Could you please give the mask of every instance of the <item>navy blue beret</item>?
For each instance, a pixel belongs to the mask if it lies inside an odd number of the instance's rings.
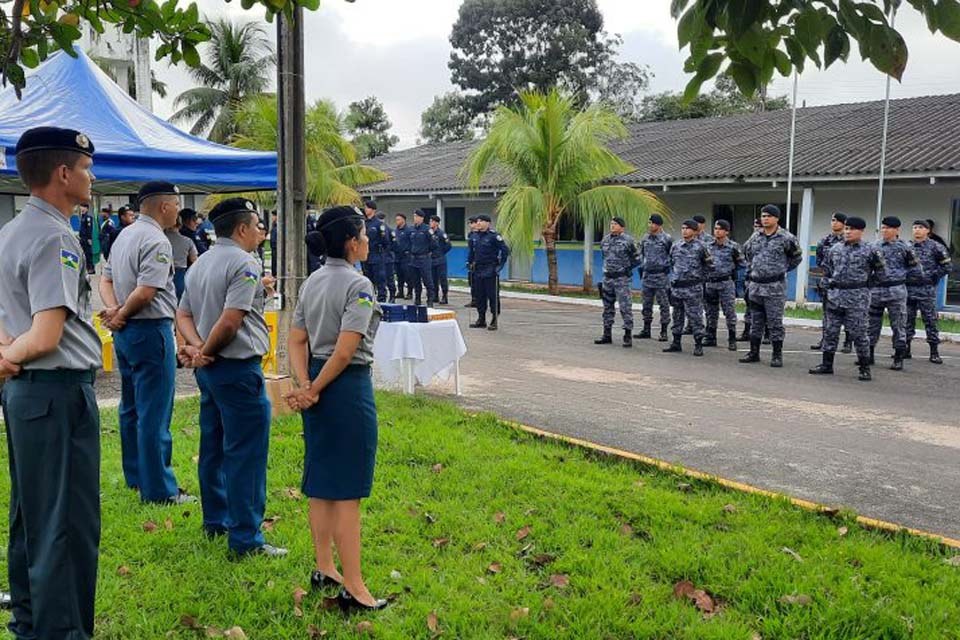
[[[438,222],[438,223],[441,222],[441,219],[439,215],[438,215],[435,214],[430,216],[430,220]]]
[[[407,220],[407,218],[406,214],[402,213],[398,213],[394,216],[396,217],[400,217],[404,219],[405,220]]]
[[[192,220],[196,218],[197,214],[195,210],[191,208],[185,208],[180,211],[180,215],[181,219],[185,221],[188,220]]]
[[[706,222],[706,218],[702,215],[693,215],[692,220],[696,221],[699,224],[705,224]]]
[[[881,224],[888,227],[895,228],[901,228],[902,224],[901,220],[895,216],[887,216],[882,219]]]
[[[242,197],[229,198],[217,203],[209,213],[209,220],[213,222],[228,215],[243,212],[256,212],[256,208],[253,202]]]
[[[363,213],[358,209],[352,206],[345,206],[343,205],[325,209],[318,218],[316,230],[320,231],[341,220],[354,218],[363,219]]]
[[[854,216],[851,216],[846,219],[845,224],[848,227],[859,230],[864,230],[866,227],[866,221],[862,218]]]
[[[761,210],[761,214],[767,214],[775,217],[779,219],[782,216],[781,211],[777,205],[769,204],[764,206]]]
[[[418,208],[414,211],[414,215],[422,218],[426,218],[427,217],[424,211],[423,210]]]
[[[612,218],[612,222],[614,222],[623,228],[627,228],[625,222],[623,218],[618,216],[616,216]]]
[[[468,222],[471,223],[475,223],[477,220],[477,216],[471,216],[468,218]]]
[[[832,215],[832,220],[842,223],[845,223],[847,219],[847,215],[841,212],[837,212]]]
[[[172,183],[163,181],[151,181],[142,185],[138,193],[138,203],[142,204],[144,200],[153,196],[168,195],[180,195],[179,188]]]
[[[718,227],[726,231],[730,231],[730,225],[729,221],[722,219],[715,221],[715,227]]]
[[[373,210],[377,210],[377,205],[375,201],[371,200],[366,200],[365,199],[364,204],[365,207]]]
[[[24,132],[19,139],[15,151],[16,155],[28,152],[42,150],[63,150],[77,152],[92,158],[94,151],[94,146],[91,140],[84,134],[77,130],[45,126],[30,129]]]
[[[689,228],[695,231],[699,229],[699,224],[696,220],[691,218],[684,221],[681,226]]]
[[[929,230],[930,229],[930,225],[928,220],[924,219],[918,219],[913,222],[913,226],[920,226],[925,228]]]
[[[658,214],[654,214],[650,216],[649,221],[652,223],[659,225],[663,225],[664,221],[663,217]]]
[[[477,216],[477,220],[480,221],[484,221],[489,223],[493,221],[492,220],[490,216],[486,214],[482,214]]]

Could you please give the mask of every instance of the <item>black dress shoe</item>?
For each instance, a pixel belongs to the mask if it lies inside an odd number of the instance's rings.
[[[377,599],[374,605],[369,606],[359,602],[344,588],[340,590],[337,597],[337,601],[340,608],[344,613],[349,613],[351,609],[356,609],[362,611],[376,611],[381,610],[387,607],[388,601],[384,599]]]
[[[317,591],[335,587],[342,588],[342,583],[318,570],[312,572],[310,579],[312,590]]]

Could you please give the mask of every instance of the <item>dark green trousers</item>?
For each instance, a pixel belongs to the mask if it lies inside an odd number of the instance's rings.
[[[2,404],[7,435],[11,484],[8,568],[13,616],[7,628],[19,639],[76,640],[91,638],[94,626],[94,606],[100,532],[99,474],[100,470],[99,413],[94,392],[92,372],[56,371],[26,372],[3,385]]]

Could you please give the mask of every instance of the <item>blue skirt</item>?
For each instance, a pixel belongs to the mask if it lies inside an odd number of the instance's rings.
[[[333,500],[351,500],[369,497],[372,488],[378,436],[377,417],[370,366],[350,365],[321,393],[318,403],[302,413],[305,445],[305,457],[302,493],[311,498]],[[310,377],[315,380],[324,362],[313,358],[310,363]]]

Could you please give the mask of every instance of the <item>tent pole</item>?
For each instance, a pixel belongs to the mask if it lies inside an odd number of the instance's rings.
[[[885,179],[885,163],[886,157],[889,126],[889,108],[891,88],[891,77],[887,73],[884,105],[882,137],[880,161],[878,186],[876,212],[876,223],[875,230],[878,236],[881,224]],[[895,23],[897,3],[892,3],[890,13],[890,24],[892,29]]]
[[[794,76],[792,102],[792,109],[789,149],[787,191],[786,204],[786,228],[789,232],[792,217],[791,213],[792,207],[792,197],[793,187],[796,128],[798,85],[798,74],[795,70]]]

